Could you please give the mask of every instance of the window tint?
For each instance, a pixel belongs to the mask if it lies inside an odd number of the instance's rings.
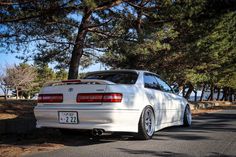
[[[145,74],[144,77],[144,84],[146,88],[151,88],[160,90],[160,87],[159,87],[156,79],[154,78],[156,77],[150,74]]]
[[[156,78],[159,85],[162,91],[168,92],[172,92],[172,90],[170,86],[165,82],[158,77],[154,77]]]
[[[138,77],[138,74],[134,72],[102,72],[98,73],[95,73],[89,74],[83,79],[97,79],[110,81],[118,84],[135,84],[136,81]]]

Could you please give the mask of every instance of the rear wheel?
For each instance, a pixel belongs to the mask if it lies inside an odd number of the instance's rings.
[[[190,126],[192,122],[192,118],[191,111],[189,105],[187,105],[185,109],[183,122],[184,126]]]
[[[141,115],[139,122],[138,138],[141,139],[146,140],[151,139],[154,133],[155,129],[155,122],[154,113],[151,107],[150,106],[146,106],[148,107],[145,107]]]

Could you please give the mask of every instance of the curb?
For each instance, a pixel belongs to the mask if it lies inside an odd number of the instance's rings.
[[[217,106],[221,106],[222,102],[221,104],[218,102],[196,102],[198,103],[194,102],[189,102],[189,103],[191,110],[205,109]],[[228,102],[223,103],[226,105],[231,105],[234,103]]]

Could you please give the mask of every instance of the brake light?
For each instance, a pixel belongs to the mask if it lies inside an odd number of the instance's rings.
[[[38,98],[38,102],[41,103],[59,103],[63,102],[63,94],[39,94]]]
[[[87,94],[83,93],[85,94],[78,94],[77,97],[77,102],[101,102],[103,98],[103,94]]]
[[[122,100],[122,94],[118,93],[105,93],[103,96],[103,102],[121,102]]]
[[[121,102],[122,100],[122,94],[118,93],[81,93],[77,95],[77,102]]]

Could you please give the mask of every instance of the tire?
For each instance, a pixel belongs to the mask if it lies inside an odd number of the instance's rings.
[[[186,105],[186,107],[184,113],[183,126],[187,126],[185,127],[191,126],[192,121],[192,117],[191,112],[189,105]]]
[[[138,131],[138,139],[145,140],[151,139],[155,131],[155,120],[154,113],[151,107],[149,106],[147,106],[147,108],[146,106],[142,112],[139,122]]]

